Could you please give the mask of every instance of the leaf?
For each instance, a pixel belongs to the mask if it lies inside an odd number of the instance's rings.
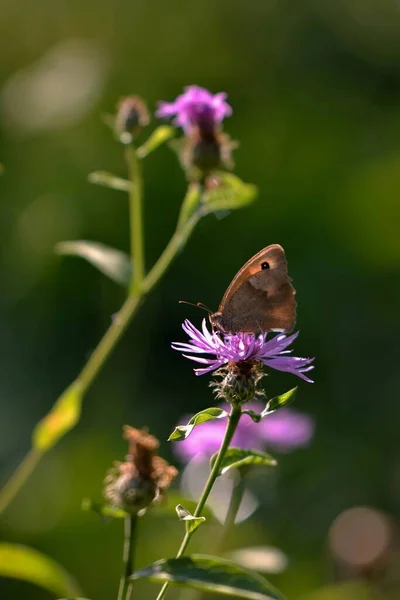
[[[125,511],[107,504],[103,504],[99,502],[95,502],[88,498],[82,499],[81,508],[84,511],[88,511],[96,513],[102,517],[107,518],[111,518],[122,519],[127,517],[128,513]]]
[[[176,510],[179,520],[185,521],[186,529],[186,533],[192,533],[206,520],[205,517],[195,517],[186,509],[180,504],[176,505]]]
[[[80,240],[75,241],[69,241],[61,242],[56,245],[56,252],[63,255],[71,255],[78,256],[85,259],[99,270],[117,283],[125,286],[129,285],[131,277],[132,271],[130,258],[123,252],[94,241]]]
[[[83,595],[78,585],[67,571],[52,559],[43,554],[38,551],[26,546],[6,543],[0,543],[0,577],[12,578],[26,581],[39,586],[47,590],[58,597],[63,596],[74,597]]]
[[[219,475],[223,475],[232,468],[239,468],[252,465],[277,466],[277,462],[274,458],[265,452],[250,450],[234,447],[230,447],[227,451],[221,465]],[[211,467],[213,466],[218,454],[214,454],[210,459]]]
[[[210,420],[227,417],[228,413],[220,408],[212,407],[200,412],[193,416],[190,420],[187,425],[183,425],[177,426],[173,432],[168,439],[168,441],[181,441],[187,438],[195,427],[201,424]]]
[[[259,423],[262,418],[262,415],[252,410],[244,410],[242,414],[247,414],[255,423]]]
[[[131,181],[121,178],[110,173],[105,171],[96,171],[88,174],[88,181],[91,183],[101,185],[115,190],[129,192],[131,188]]]
[[[297,391],[297,386],[287,392],[271,399],[267,402],[266,407],[262,412],[261,415],[262,418],[282,407],[291,403],[294,399]]]
[[[205,591],[233,596],[250,600],[285,600],[283,596],[263,577],[228,560],[206,555],[194,555],[177,559],[163,559],[154,563],[148,567],[137,571],[131,576],[131,580],[145,578],[155,582],[168,582],[175,585],[181,585]]]
[[[60,438],[73,429],[80,419],[82,399],[80,386],[76,381],[63,392],[50,411],[36,426],[33,432],[33,447],[43,452],[45,452],[55,445]]]
[[[175,134],[175,130],[173,127],[166,125],[162,125],[157,127],[149,137],[137,150],[137,155],[139,158],[143,158],[147,156],[162,144],[172,138]]]
[[[255,199],[258,193],[258,189],[255,185],[245,183],[238,177],[230,173],[222,172],[218,172],[215,177],[218,183],[215,187],[206,191],[203,196],[204,202],[204,208],[206,213],[224,211],[235,210],[252,203]]]

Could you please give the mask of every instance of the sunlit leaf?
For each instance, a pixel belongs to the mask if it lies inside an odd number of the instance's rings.
[[[193,532],[206,520],[205,517],[196,517],[192,515],[189,511],[180,504],[176,505],[176,510],[179,520],[180,520],[185,522],[186,530],[189,534]]]
[[[290,404],[294,400],[297,390],[297,386],[287,392],[273,398],[268,401],[266,405],[266,408],[262,411],[261,416],[264,417],[269,414],[286,405]]]
[[[132,580],[144,578],[159,583],[168,582],[172,584],[185,586],[207,592],[229,595],[250,600],[284,600],[284,596],[265,579],[261,576],[230,561],[211,556],[201,555],[194,555],[177,559],[163,559],[145,568],[135,572],[131,577]]]
[[[200,412],[193,416],[190,420],[187,425],[183,425],[177,426],[173,432],[168,439],[168,441],[181,441],[187,438],[195,427],[201,424],[210,420],[227,417],[228,413],[220,408],[215,407],[211,407]]]
[[[225,455],[220,468],[219,475],[222,475],[231,469],[235,468],[236,469],[241,467],[253,465],[276,466],[277,462],[272,456],[264,452],[233,447],[230,447],[227,451]],[[217,457],[217,453],[210,458],[211,467],[213,466]]]
[[[79,384],[75,381],[65,391],[56,402],[49,413],[37,424],[33,432],[33,447],[43,452],[48,450],[57,443],[57,441],[72,429],[79,422],[81,411],[82,396]]]
[[[252,203],[257,198],[258,190],[255,185],[246,183],[232,173],[220,172],[215,175],[215,185],[206,191],[203,196],[204,202],[204,209],[206,213],[234,210]]]
[[[0,577],[12,578],[29,582],[45,589],[58,597],[63,596],[74,597],[81,596],[82,592],[78,585],[65,569],[52,559],[38,551],[26,546],[6,543],[0,543]]]
[[[69,255],[78,256],[86,260],[106,275],[117,283],[125,286],[129,285],[132,271],[130,258],[123,252],[98,242],[83,240],[69,241],[61,242],[56,245],[56,252],[63,255]]]
[[[173,127],[166,125],[161,125],[156,128],[146,141],[137,149],[137,154],[139,158],[143,158],[147,156],[162,144],[171,139],[175,134],[175,130]]]
[[[81,506],[82,510],[87,511],[93,512],[105,518],[109,518],[122,519],[127,517],[128,513],[121,509],[105,504],[99,502],[95,502],[88,498],[85,498],[82,502]]]
[[[105,171],[96,171],[88,174],[88,182],[104,186],[115,190],[129,192],[131,188],[131,182],[128,180],[119,177]]]

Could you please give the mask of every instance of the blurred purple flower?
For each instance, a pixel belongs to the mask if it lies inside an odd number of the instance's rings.
[[[284,453],[292,451],[298,448],[307,446],[313,437],[315,427],[313,419],[308,415],[289,408],[282,408],[262,419],[260,423],[254,423],[248,415],[243,415],[240,421],[232,441],[230,445],[249,449],[260,450],[267,448]],[[190,435],[184,440],[172,446],[176,454],[183,462],[188,462],[197,455],[210,456],[219,450],[226,426],[225,418],[206,422],[194,428]],[[253,402],[245,406],[259,413],[264,409],[260,403]],[[187,423],[190,417],[186,417],[181,423]]]
[[[212,130],[226,118],[232,114],[232,109],[226,101],[227,94],[222,92],[214,95],[204,88],[194,85],[185,88],[184,93],[177,97],[175,101],[171,103],[160,101],[158,104],[158,108],[155,114],[159,118],[168,118],[176,115],[174,121],[174,125],[181,126],[187,136],[193,126],[205,127]]]
[[[293,351],[285,349],[298,337],[298,333],[290,335],[279,334],[266,342],[267,334],[247,334],[243,333],[231,334],[223,334],[218,331],[209,332],[205,318],[202,323],[202,333],[189,320],[185,320],[182,327],[191,340],[189,343],[173,342],[172,348],[183,353],[186,358],[208,366],[194,370],[196,375],[201,375],[214,370],[229,362],[236,362],[252,360],[261,362],[268,367],[281,371],[292,373],[308,382],[313,382],[304,374],[314,368],[311,364],[314,359],[286,356]],[[214,355],[207,358],[193,355],[207,354]]]

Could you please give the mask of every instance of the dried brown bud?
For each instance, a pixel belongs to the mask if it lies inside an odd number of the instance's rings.
[[[150,120],[149,112],[145,103],[139,96],[128,96],[120,100],[117,106],[117,111],[115,123],[116,130],[121,142],[126,144],[131,143],[134,138],[140,133],[141,129],[149,124]]]
[[[110,504],[131,513],[135,513],[146,508],[155,500],[164,495],[178,471],[159,456],[153,455],[159,446],[159,441],[144,429],[139,430],[129,426],[124,426],[124,437],[129,443],[129,452],[124,463],[115,463],[106,476],[104,494]]]

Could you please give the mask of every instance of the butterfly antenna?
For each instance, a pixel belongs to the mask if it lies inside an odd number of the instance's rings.
[[[211,314],[212,314],[213,311],[212,311],[204,304],[200,302],[196,303],[192,303],[187,301],[179,301],[179,304],[185,304],[200,308],[206,311]]]

